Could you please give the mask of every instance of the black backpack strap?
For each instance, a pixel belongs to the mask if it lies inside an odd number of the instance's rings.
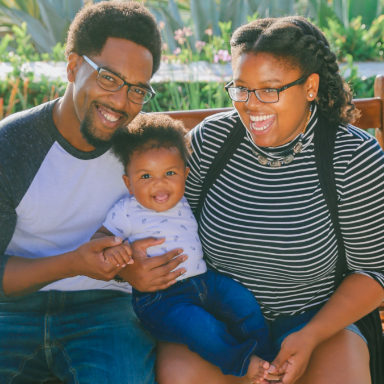
[[[336,185],[333,163],[333,159],[336,136],[338,126],[334,124],[329,124],[325,118],[319,113],[319,120],[314,129],[314,149],[316,165],[318,172],[320,182],[320,186],[330,213],[337,240],[338,252],[338,258],[336,264],[336,268],[335,281],[336,287],[340,284],[344,276],[348,271],[345,249],[340,226],[338,214],[338,203]],[[358,327],[368,342],[368,347],[370,355],[370,368],[372,384],[380,384],[384,383],[384,372],[383,365],[384,343],[380,317],[377,309],[356,322]]]
[[[324,196],[331,218],[337,241],[338,253],[338,257],[336,265],[336,286],[338,286],[342,280],[344,275],[347,271],[347,264],[344,244],[341,231],[338,214],[338,202],[335,176],[333,164],[334,150],[338,125],[327,123],[326,119],[319,113],[318,116],[318,121],[314,129],[314,148],[315,160],[320,182],[320,186]]]
[[[208,192],[223,170],[240,144],[244,137],[245,129],[240,119],[239,119],[225,140],[223,144],[217,153],[208,170],[205,177],[203,184],[202,191],[200,195],[197,207],[195,213],[196,220],[199,222],[202,209]]]

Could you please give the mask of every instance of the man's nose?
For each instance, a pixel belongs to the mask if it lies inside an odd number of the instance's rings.
[[[113,104],[115,109],[119,110],[124,111],[129,103],[131,103],[131,102],[128,98],[128,91],[127,86],[123,86],[122,88],[117,91],[113,92],[111,92],[110,99]]]

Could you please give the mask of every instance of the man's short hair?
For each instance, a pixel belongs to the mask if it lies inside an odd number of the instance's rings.
[[[187,131],[183,125],[182,121],[173,119],[167,115],[157,114],[139,114],[130,124],[126,130],[119,131],[113,141],[112,150],[123,164],[125,169],[131,160],[133,153],[138,152],[144,152],[152,149],[171,148],[177,148],[184,163],[187,164],[190,153],[190,141],[188,136],[186,136]]]
[[[160,30],[154,17],[143,5],[135,1],[122,2],[108,1],[104,1],[92,5],[86,6],[78,12],[75,18],[69,28],[67,39],[67,45],[65,53],[67,58],[72,51],[80,55],[96,55],[100,54],[106,42],[109,37],[120,38],[129,40],[148,49],[151,53],[153,57],[153,66],[152,75],[157,71],[160,65],[162,43]]]

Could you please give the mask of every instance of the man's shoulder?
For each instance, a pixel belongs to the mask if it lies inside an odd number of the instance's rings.
[[[33,135],[39,132],[44,133],[52,129],[53,119],[52,112],[55,101],[50,101],[52,102],[45,103],[33,108],[20,112],[15,113],[0,121],[0,146],[4,145],[4,140],[18,138],[18,142],[24,141],[23,138],[28,137],[33,140]]]
[[[7,159],[15,158],[23,153],[30,154],[42,147],[46,148],[51,146],[54,140],[54,126],[52,113],[54,101],[52,101],[24,111],[13,114],[0,122],[0,160],[4,161]]]

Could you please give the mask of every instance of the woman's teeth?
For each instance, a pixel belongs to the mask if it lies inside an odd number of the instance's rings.
[[[263,121],[271,118],[275,115],[268,115],[258,116],[254,116],[250,115],[251,122],[252,121]]]

